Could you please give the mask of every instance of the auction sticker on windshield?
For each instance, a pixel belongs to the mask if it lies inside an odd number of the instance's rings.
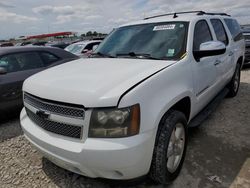
[[[175,24],[170,24],[166,25],[162,25],[154,26],[153,31],[166,30],[174,29],[175,28]]]

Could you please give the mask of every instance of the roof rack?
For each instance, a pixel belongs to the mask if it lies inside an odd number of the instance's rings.
[[[177,12],[164,14],[148,17],[144,18],[144,20],[155,18],[165,16],[173,15],[173,18],[177,18],[179,14],[183,14],[196,13],[196,15],[216,15],[227,16],[231,16],[225,13],[210,13],[202,11],[186,11],[184,12]]]
[[[218,13],[206,12],[202,11],[199,13],[196,14],[199,15],[205,15],[203,14],[208,15],[213,15],[226,16],[232,16],[226,13],[221,12],[223,13]]]

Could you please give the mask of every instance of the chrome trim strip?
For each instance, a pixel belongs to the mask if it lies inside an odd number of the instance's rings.
[[[58,104],[47,102],[44,101],[35,97],[34,97],[31,95],[27,93],[25,93],[23,94],[29,96],[29,97],[34,99],[35,100],[39,101],[46,104],[58,106],[66,108],[76,109],[85,111],[84,110],[83,108],[75,107],[68,106],[64,105]]]
[[[74,111],[74,109],[83,111],[83,115],[82,117],[76,116],[72,116],[64,114],[62,114],[67,117],[72,117],[76,119],[84,119],[85,117],[85,110],[83,108],[73,107],[68,106],[64,105],[57,104],[53,103],[46,102],[42,100],[32,96],[26,93],[24,93],[23,101],[27,103],[25,104],[29,104],[33,106],[31,103],[33,102],[29,102],[30,100],[26,98],[25,100],[25,95],[26,95],[34,100],[39,101],[41,103],[50,105],[55,106],[61,107],[64,108],[73,109]],[[54,114],[63,115],[58,113],[54,112],[51,112]],[[48,111],[46,112],[50,112],[52,111]]]
[[[43,109],[38,109],[35,107],[25,102],[24,101],[24,106],[34,113],[36,114],[39,110],[42,110],[48,113],[49,113],[49,115],[48,120],[53,121],[58,123],[62,123],[76,126],[83,127],[84,123],[84,120],[83,119],[67,117],[60,115],[54,113]]]
[[[206,91],[210,86],[206,86],[206,87],[196,94],[196,97],[198,97]]]

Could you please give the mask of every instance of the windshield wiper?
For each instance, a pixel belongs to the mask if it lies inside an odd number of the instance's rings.
[[[128,53],[120,53],[116,54],[116,57],[123,56],[127,56],[131,57],[142,58],[150,59],[161,60],[157,58],[151,56],[151,54],[144,53],[140,53],[130,52]]]
[[[98,53],[93,53],[92,52],[91,57],[96,56],[106,57],[111,58],[115,58],[115,57],[109,54],[105,54],[100,52],[96,52]]]

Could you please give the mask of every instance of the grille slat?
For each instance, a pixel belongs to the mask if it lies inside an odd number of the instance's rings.
[[[25,93],[24,96],[24,101],[33,106],[39,109],[42,109],[50,112],[54,112],[54,113],[63,115],[73,117],[84,118],[84,109],[76,108],[74,107],[64,106],[56,104],[49,103],[35,97],[29,95]]]
[[[38,126],[42,128],[47,131],[57,134],[73,138],[81,139],[82,137],[83,126],[69,124],[65,122],[57,122],[57,120],[54,120],[50,118],[45,118],[38,115],[36,111],[41,111],[41,110],[49,113],[50,114],[57,114],[61,116],[73,118],[78,119],[84,119],[85,112],[83,108],[78,108],[70,106],[61,105],[56,102],[49,102],[46,100],[41,99],[37,97],[24,93],[24,103],[28,104],[25,107],[27,114],[31,121],[32,121]],[[31,110],[30,108],[32,107],[35,109]]]
[[[61,135],[70,137],[75,138],[81,139],[82,127],[78,126],[70,125],[62,123],[60,123],[48,120],[41,118],[34,113],[28,109],[26,107],[26,111],[28,116],[31,120],[32,121],[37,125],[42,128],[50,132]]]

